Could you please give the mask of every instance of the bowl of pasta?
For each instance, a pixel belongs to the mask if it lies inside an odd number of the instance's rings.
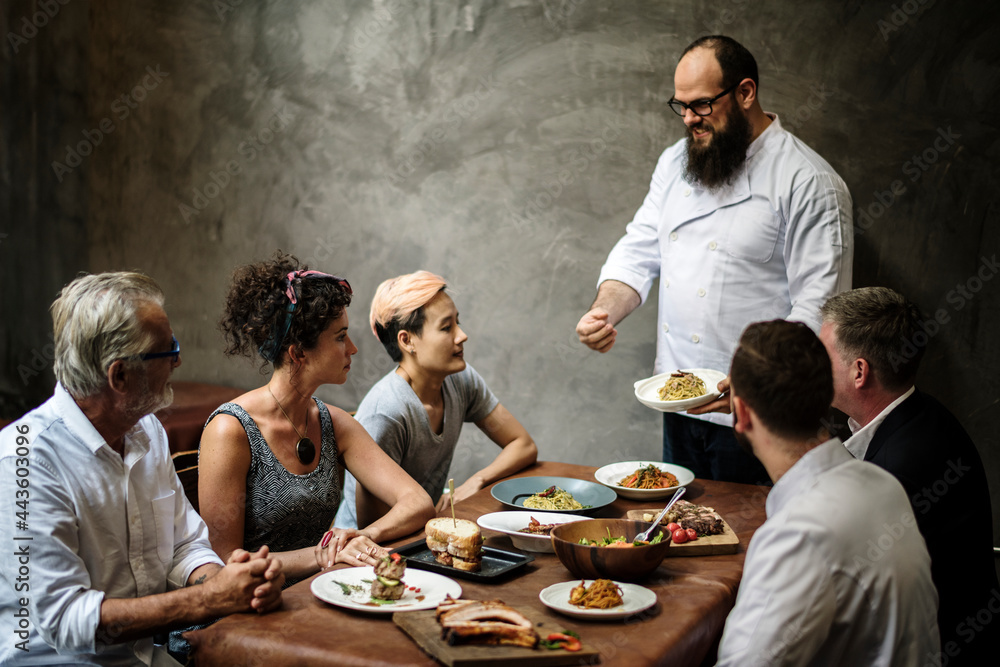
[[[695,477],[694,473],[685,467],[661,462],[641,461],[625,461],[606,465],[595,472],[595,480],[612,489],[622,497],[635,500],[654,500],[671,496],[677,488],[685,486],[692,482]]]
[[[659,567],[670,546],[670,534],[664,529],[653,533],[648,543],[635,543],[635,538],[649,527],[648,523],[623,519],[596,519],[562,524],[552,529],[551,537],[554,550],[561,563],[577,578],[588,579],[610,579],[624,581],[636,581],[650,574]]]
[[[656,375],[634,383],[634,393],[639,402],[655,410],[663,412],[679,412],[711,402],[721,395],[717,388],[718,383],[726,377],[725,373],[710,369],[685,369]]]
[[[600,484],[593,482],[571,478],[547,476],[513,478],[499,482],[491,488],[491,495],[505,506],[519,510],[536,510],[559,513],[591,515],[615,501],[617,496],[614,491]]]

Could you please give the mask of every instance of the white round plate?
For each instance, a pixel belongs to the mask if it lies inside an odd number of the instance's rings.
[[[549,608],[569,616],[580,618],[600,620],[608,620],[625,618],[645,610],[655,605],[657,601],[656,595],[652,590],[636,584],[615,582],[621,589],[623,605],[606,609],[591,609],[569,604],[570,591],[580,584],[582,580],[575,580],[554,584],[544,589],[539,594],[540,601]],[[584,584],[589,587],[594,580],[583,580]]]
[[[634,383],[634,392],[637,399],[646,406],[662,412],[679,412],[708,403],[722,395],[717,388],[718,382],[725,378],[727,374],[711,369],[680,369],[684,372],[695,373],[705,384],[707,392],[705,395],[693,398],[669,401],[661,401],[658,397],[658,391],[664,384],[670,376],[671,372],[663,373],[638,381]]]
[[[370,597],[371,583],[375,576],[373,566],[334,570],[324,573],[314,579],[311,584],[311,591],[319,599],[330,604],[359,611],[388,614],[401,611],[433,609],[449,595],[457,600],[462,594],[462,588],[457,582],[444,576],[423,570],[407,568],[402,581],[407,588],[402,597],[396,601],[377,603]]]
[[[478,525],[484,529],[508,535],[516,548],[527,551],[545,553],[554,553],[550,535],[524,533],[519,531],[527,526],[532,516],[542,524],[560,524],[583,520],[591,520],[591,517],[571,514],[540,511],[503,511],[481,515],[477,521]]]
[[[654,461],[629,461],[609,464],[598,469],[594,475],[596,480],[602,484],[614,490],[622,497],[637,500],[652,500],[669,497],[679,488],[687,485],[693,481],[695,477],[693,471],[682,466]],[[678,484],[672,487],[655,489],[634,489],[621,486],[617,483],[638,469],[649,465],[654,465],[662,471],[673,474],[678,479]]]

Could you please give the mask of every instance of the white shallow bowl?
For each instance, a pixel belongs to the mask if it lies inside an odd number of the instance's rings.
[[[484,529],[508,535],[516,548],[526,551],[542,553],[554,553],[550,535],[541,535],[518,532],[527,526],[532,516],[542,524],[560,524],[584,520],[591,520],[591,517],[571,514],[540,511],[503,511],[481,515],[477,521],[478,525]]]
[[[602,484],[614,490],[622,497],[637,500],[653,500],[671,496],[678,488],[683,487],[691,483],[695,477],[693,471],[682,466],[654,461],[629,461],[609,464],[598,469],[594,475],[596,480]],[[678,485],[670,487],[655,489],[634,489],[621,486],[618,482],[638,469],[652,464],[662,471],[673,474],[678,479]]]
[[[641,612],[655,605],[658,598],[653,591],[637,584],[614,581],[621,589],[623,605],[606,609],[590,609],[573,605],[568,602],[571,590],[580,584],[581,579],[552,585],[539,592],[539,599],[544,605],[555,611],[577,618],[604,621],[625,618]],[[585,586],[593,585],[593,580],[582,580]]]
[[[636,397],[643,405],[662,412],[679,412],[708,403],[722,395],[717,388],[717,384],[726,377],[726,374],[716,370],[708,369],[680,369],[684,372],[693,373],[705,383],[707,394],[693,398],[670,401],[661,401],[658,397],[658,391],[674,371],[663,373],[638,381],[634,383],[634,392]]]

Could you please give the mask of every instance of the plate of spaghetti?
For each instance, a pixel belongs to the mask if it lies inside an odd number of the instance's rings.
[[[656,604],[657,598],[653,591],[640,585],[620,582],[604,579],[590,580],[586,579],[557,583],[543,589],[539,594],[539,600],[546,606],[560,613],[573,617],[597,620],[608,620],[626,618],[650,608]]]
[[[561,477],[536,476],[512,478],[499,482],[491,488],[491,496],[510,508],[520,510],[535,510],[547,512],[592,515],[616,500],[616,495],[610,490],[599,484],[590,481]]]
[[[710,369],[685,369],[656,375],[634,383],[634,392],[637,399],[646,406],[662,412],[678,412],[709,403],[721,395],[717,388],[718,383],[726,377],[725,373]]]
[[[612,489],[625,498],[637,500],[653,500],[670,496],[677,488],[688,485],[694,480],[694,473],[685,467],[661,462],[641,461],[629,461],[609,464],[598,469],[595,473],[595,480]]]

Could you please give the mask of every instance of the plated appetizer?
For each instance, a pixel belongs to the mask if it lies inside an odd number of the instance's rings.
[[[402,580],[406,567],[406,562],[399,555],[394,553],[379,560],[374,567],[375,578],[372,582],[371,589],[372,598],[383,600],[399,600],[407,589]]]

